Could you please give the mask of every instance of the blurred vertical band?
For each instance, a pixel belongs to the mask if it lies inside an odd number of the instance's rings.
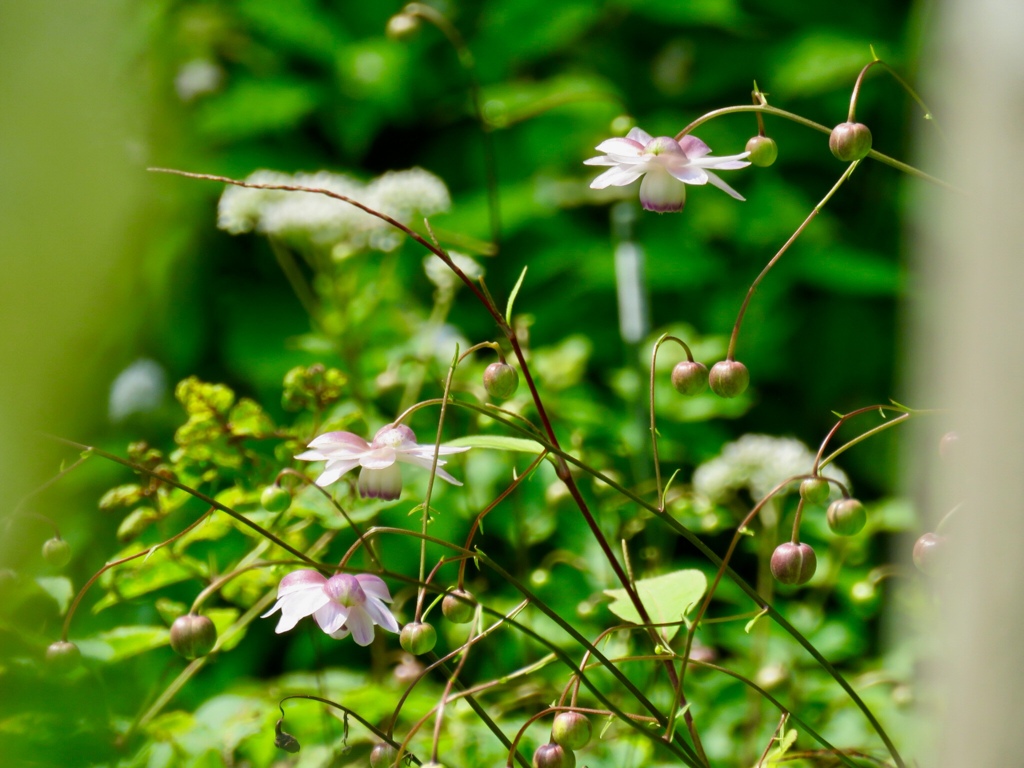
[[[109,377],[111,338],[125,338],[117,311],[125,305],[125,267],[130,264],[126,237],[144,177],[139,89],[142,80],[129,64],[129,2],[90,0],[0,0],[0,282],[0,499],[0,517],[8,514],[19,497],[57,471],[60,456],[72,455],[39,435],[45,431],[81,437],[86,423],[101,413]],[[0,549],[10,546],[15,537],[0,537]]]

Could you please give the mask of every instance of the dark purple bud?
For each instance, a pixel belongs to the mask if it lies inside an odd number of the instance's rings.
[[[533,755],[533,764],[534,768],[575,768],[575,757],[573,752],[555,743],[548,743],[540,746]]]
[[[208,617],[191,613],[179,617],[172,623],[170,634],[170,645],[175,652],[186,659],[194,659],[208,654],[216,644],[217,638],[217,632],[214,624]]]
[[[700,393],[707,387],[709,374],[706,366],[698,362],[685,360],[678,363],[674,368],[671,375],[671,380],[674,387],[681,395],[692,396]]]
[[[747,389],[749,382],[749,373],[746,367],[742,363],[732,360],[725,360],[717,363],[712,367],[709,377],[710,387],[715,394],[724,398],[732,398],[740,395]]]
[[[781,583],[792,585],[803,584],[810,580],[816,569],[816,556],[812,548],[807,543],[798,543],[786,542],[778,546],[773,553],[770,565],[773,576]]]
[[[300,749],[300,745],[297,739],[292,735],[283,730],[283,718],[277,721],[275,727],[275,746],[289,753],[297,753]]]
[[[836,126],[830,134],[829,145],[834,156],[844,162],[850,162],[861,159],[867,156],[871,149],[872,143],[872,137],[870,129],[865,125],[861,123],[844,122]]]

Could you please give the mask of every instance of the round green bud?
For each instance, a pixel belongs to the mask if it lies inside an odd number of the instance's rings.
[[[827,512],[827,521],[830,529],[839,536],[853,536],[860,532],[865,526],[867,519],[865,508],[857,499],[851,498],[847,499],[840,499],[829,505]]]
[[[483,375],[483,383],[488,394],[492,397],[499,399],[506,399],[512,396],[517,389],[519,381],[518,372],[505,362],[496,362],[487,366]]]
[[[540,746],[535,752],[533,758],[533,764],[534,768],[575,768],[576,763],[574,753],[558,744],[554,743],[548,743]]]
[[[835,157],[844,162],[850,162],[862,159],[867,156],[871,149],[872,143],[872,137],[870,129],[865,125],[861,123],[844,122],[836,126],[831,132],[829,140],[829,147]]]
[[[552,741],[568,750],[578,750],[586,746],[592,735],[592,726],[587,716],[579,712],[567,711],[558,713],[554,720],[551,733]]]
[[[726,360],[716,363],[711,370],[709,376],[710,387],[715,394],[724,398],[732,398],[740,395],[747,389],[749,382],[749,373],[745,365],[737,361],[731,360]]]
[[[913,560],[916,567],[925,574],[934,575],[938,572],[938,567],[942,560],[946,537],[934,532],[927,532],[916,540],[913,550]]]
[[[805,502],[811,504],[823,504],[828,501],[830,493],[830,483],[825,479],[818,477],[804,479],[801,483],[800,488],[800,495]]]
[[[170,629],[170,645],[175,652],[186,659],[194,659],[208,654],[213,648],[217,640],[217,632],[213,623],[208,617],[191,613],[175,619]]]
[[[58,673],[67,673],[74,669],[81,663],[81,652],[75,644],[67,641],[58,641],[49,645],[46,652],[46,662],[49,667]]]
[[[408,13],[398,13],[390,18],[386,26],[386,34],[389,39],[396,41],[406,41],[415,37],[419,30],[420,26],[420,20],[418,17]]]
[[[281,512],[285,511],[290,507],[292,500],[292,496],[290,492],[283,487],[273,484],[266,487],[261,494],[261,504],[266,511],[273,512]]]
[[[771,571],[774,577],[783,584],[796,585],[803,584],[810,580],[816,569],[816,556],[812,548],[807,543],[798,543],[786,542],[778,546],[773,553],[770,564]]]
[[[772,165],[776,161],[778,154],[778,150],[776,142],[767,136],[755,136],[748,140],[745,148],[750,154],[748,158],[749,162],[754,165],[760,167],[767,167]]]
[[[676,364],[672,371],[671,380],[674,387],[680,394],[687,396],[693,396],[705,390],[708,384],[708,369],[704,364],[693,361],[685,360]]]
[[[71,558],[71,549],[69,544],[58,536],[44,542],[42,549],[42,555],[46,562],[57,568],[61,568],[68,564]]]
[[[396,748],[385,742],[380,742],[373,747],[370,754],[370,765],[374,768],[389,768],[393,766],[398,753]]]
[[[410,654],[417,655],[427,653],[433,649],[436,643],[437,637],[436,631],[431,624],[423,622],[412,622],[403,627],[400,634],[400,646]]]
[[[442,611],[445,617],[454,624],[465,624],[472,620],[475,610],[475,605],[472,594],[465,590],[454,590],[446,595],[442,601]]]

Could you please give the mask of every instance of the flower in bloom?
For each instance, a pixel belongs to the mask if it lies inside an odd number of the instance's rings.
[[[611,167],[589,184],[592,189],[603,189],[609,186],[626,186],[641,177],[640,198],[644,209],[660,212],[681,211],[685,201],[685,184],[702,185],[709,182],[740,201],[745,199],[710,170],[733,170],[743,168],[751,164],[744,160],[750,152],[720,157],[711,157],[709,147],[698,138],[688,135],[679,140],[669,137],[653,137],[639,128],[633,128],[625,138],[611,138],[595,147],[605,155],[586,160],[585,164]]]
[[[430,470],[434,462],[435,446],[417,444],[414,432],[406,425],[388,425],[378,430],[371,443],[352,433],[339,431],[326,433],[316,438],[307,446],[311,449],[300,454],[295,458],[302,460],[327,462],[324,470],[315,482],[321,487],[337,481],[346,473],[357,466],[361,467],[357,484],[361,497],[394,500],[400,496],[402,483],[399,462],[409,463]],[[438,457],[436,475],[454,485],[463,485],[441,468],[446,462]],[[437,450],[438,455],[447,455],[467,451],[468,447],[442,447]]]
[[[375,624],[392,633],[399,633],[399,625],[385,604],[393,601],[384,581],[376,575],[340,573],[328,578],[313,570],[299,570],[286,575],[280,582],[277,602],[263,617],[267,617],[280,610],[281,616],[275,631],[279,634],[292,629],[301,618],[312,615],[322,630],[333,638],[340,639],[351,633],[356,643],[363,646],[369,645],[373,640]]]

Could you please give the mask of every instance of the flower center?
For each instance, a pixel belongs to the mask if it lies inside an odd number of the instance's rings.
[[[386,447],[396,449],[408,442],[415,443],[415,435],[411,429],[404,425],[399,425],[394,427],[388,426],[381,428],[375,435],[372,444],[373,448]]]
[[[366,596],[357,579],[349,574],[337,574],[327,580],[324,590],[331,600],[341,605],[348,607],[365,604]]]
[[[677,141],[670,137],[663,136],[652,139],[644,148],[642,154],[655,156],[663,154],[684,154],[682,149]]]

